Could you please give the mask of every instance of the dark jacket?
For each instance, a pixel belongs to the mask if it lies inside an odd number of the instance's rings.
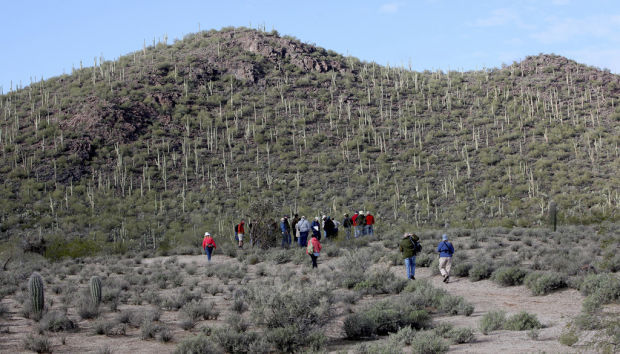
[[[413,256],[417,255],[416,246],[414,246],[418,243],[415,241],[410,237],[407,237],[402,239],[399,245],[399,249],[402,254],[404,260]]]
[[[349,217],[345,217],[343,220],[342,224],[344,228],[350,228],[353,224],[352,219]]]
[[[330,219],[326,219],[324,225],[324,229],[325,231],[327,236],[331,236],[335,234],[335,230],[336,231],[334,222]]]

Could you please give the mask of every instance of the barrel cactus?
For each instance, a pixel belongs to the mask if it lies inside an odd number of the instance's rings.
[[[43,280],[40,274],[35,271],[31,276],[29,280],[28,287],[30,295],[32,307],[35,316],[40,317],[43,311],[44,307],[44,293]]]
[[[92,303],[96,306],[98,306],[101,302],[102,297],[101,286],[101,281],[99,277],[97,276],[93,276],[90,280],[90,291]]]

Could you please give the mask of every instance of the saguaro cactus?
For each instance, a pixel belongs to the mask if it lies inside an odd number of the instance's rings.
[[[101,281],[99,277],[95,276],[93,276],[90,280],[90,291],[92,302],[97,307],[100,303],[102,298],[101,285]]]
[[[31,299],[32,307],[33,311],[37,316],[41,314],[43,310],[44,306],[44,293],[43,280],[40,274],[35,271],[31,276],[29,280],[28,286]]]
[[[553,201],[551,201],[549,205],[549,221],[552,226],[553,226],[553,230],[554,232],[556,231],[557,223],[557,206],[555,202]]]

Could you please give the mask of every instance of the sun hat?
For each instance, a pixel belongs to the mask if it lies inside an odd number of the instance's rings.
[[[448,240],[448,238],[447,234],[443,234],[442,236],[442,240]]]
[[[204,236],[210,236],[212,235],[208,232],[205,232]]]

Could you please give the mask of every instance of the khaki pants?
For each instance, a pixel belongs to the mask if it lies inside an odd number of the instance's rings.
[[[452,258],[450,257],[440,257],[439,260],[439,268],[441,275],[445,277],[449,276],[451,268]]]

